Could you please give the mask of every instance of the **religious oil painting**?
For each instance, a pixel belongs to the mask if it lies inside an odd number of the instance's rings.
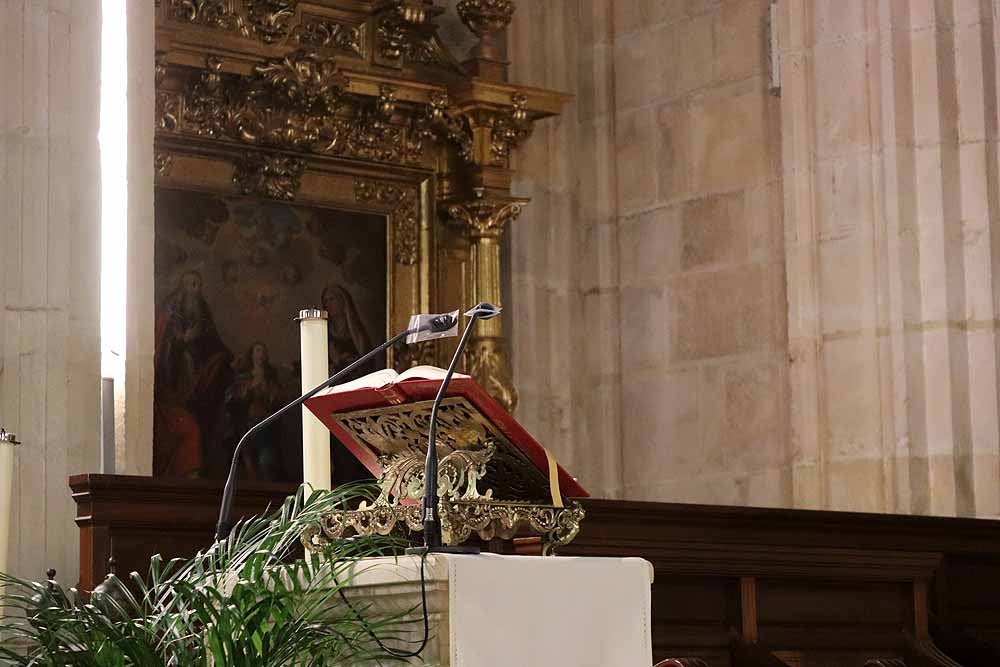
[[[332,209],[160,188],[155,201],[155,290],[156,312],[154,414],[154,473],[160,476],[224,479],[237,442],[250,427],[297,396],[300,390],[299,329],[295,318],[301,309],[321,307],[329,313],[329,372],[344,368],[385,336],[387,317],[387,222],[383,216]],[[301,480],[301,412],[295,409],[245,447],[239,463],[241,478],[265,481]],[[350,475],[352,466],[334,444],[334,459],[343,474]],[[385,366],[385,358],[375,360],[364,372]]]

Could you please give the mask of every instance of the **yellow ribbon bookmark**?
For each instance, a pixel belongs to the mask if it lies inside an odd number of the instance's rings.
[[[559,483],[558,466],[556,460],[550,451],[543,447],[545,452],[548,464],[549,480],[550,492],[553,506],[560,508],[564,506]]]

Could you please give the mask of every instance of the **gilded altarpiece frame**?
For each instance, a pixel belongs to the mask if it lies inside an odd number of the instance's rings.
[[[515,219],[526,202],[510,195],[512,152],[529,138],[534,121],[557,114],[568,98],[560,93],[510,84],[495,38],[510,23],[515,7],[511,0],[459,0],[455,6],[463,22],[480,40],[462,63],[438,39],[436,23],[445,8],[429,0],[156,0],[156,111],[155,166],[157,187],[386,215],[388,230],[387,330],[374,338],[404,328],[411,313],[468,307],[482,300],[502,303],[500,239],[508,222]],[[465,369],[510,410],[517,404],[501,322],[482,322],[464,358]],[[441,364],[453,349],[451,342],[392,350],[387,362],[399,369],[418,364]]]

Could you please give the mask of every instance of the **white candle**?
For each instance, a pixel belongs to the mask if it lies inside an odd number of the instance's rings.
[[[301,343],[301,376],[303,393],[312,389],[328,378],[329,374],[328,339],[327,316],[324,310],[302,310],[299,315]],[[309,484],[315,489],[330,489],[332,485],[332,475],[329,430],[303,405],[302,412],[303,455],[303,481]]]
[[[7,572],[10,536],[10,527],[12,512],[14,462],[14,449],[17,444],[15,436],[0,429],[0,572]]]

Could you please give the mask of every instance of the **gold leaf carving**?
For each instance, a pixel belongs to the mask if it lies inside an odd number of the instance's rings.
[[[154,152],[154,166],[155,174],[160,177],[166,177],[170,172],[173,165],[173,157],[171,154],[164,152]]]
[[[305,170],[305,162],[301,159],[284,156],[267,155],[258,153],[247,153],[237,162],[233,180],[244,194],[254,194],[274,199],[293,200],[301,184],[301,177]]]
[[[359,203],[374,203],[391,210],[394,252],[396,261],[403,264],[415,264],[418,258],[419,246],[419,208],[420,202],[417,187],[361,178],[356,178],[355,183],[355,200]]]
[[[249,78],[223,74],[218,58],[210,58],[206,69],[180,92],[157,91],[157,125],[161,130],[192,136],[231,140],[247,144],[354,158],[369,161],[411,165],[421,163],[427,133],[415,124],[401,125],[392,120],[396,107],[395,88],[385,85],[374,105],[344,95],[348,80],[331,59],[301,51],[256,67]]]
[[[432,133],[446,137],[457,145],[461,158],[467,162],[473,162],[474,146],[471,128],[467,118],[449,112],[449,99],[447,93],[443,91],[434,91],[431,95],[427,113],[428,125]]]
[[[453,397],[443,400],[438,413],[439,422],[437,444],[438,454],[442,459],[456,452],[489,452],[489,472],[477,477],[483,481],[483,493],[488,493],[489,489],[503,490],[503,500],[529,502],[543,501],[549,497],[549,479],[491,422],[464,397]],[[339,414],[334,417],[343,429],[383,457],[383,465],[399,458],[413,458],[421,461],[426,457],[427,432],[432,400]],[[453,485],[452,489],[459,494],[469,491],[465,486]],[[399,485],[392,483],[389,488]]]
[[[433,15],[441,12],[441,8],[430,7],[419,0],[394,0],[377,19],[376,40],[379,54],[385,59],[429,65],[442,64],[445,60],[443,49],[436,39],[434,30],[428,19]]]
[[[310,47],[334,49],[358,57],[365,57],[366,25],[355,25],[317,17],[304,22],[295,28],[293,32],[293,37],[299,44]]]
[[[272,44],[283,40],[289,32],[289,24],[296,11],[298,0],[244,0],[248,18],[253,34],[267,44]]]
[[[455,6],[459,17],[472,32],[481,38],[486,35],[504,30],[510,23],[516,8],[513,0],[460,0]]]
[[[172,17],[176,20],[199,24],[229,31],[237,31],[246,36],[250,36],[242,18],[235,7],[235,0],[171,0],[170,9]]]
[[[496,35],[508,27],[513,17],[515,6],[513,0],[459,0],[456,6],[459,17],[470,30],[480,38],[471,55],[475,58],[496,61],[502,59],[502,54],[498,46]]]
[[[483,192],[477,192],[477,198],[467,202],[455,203],[448,207],[448,212],[451,219],[466,226],[473,237],[499,237],[502,233],[507,222],[514,220],[520,215],[526,202],[520,199],[495,199],[483,196]]]
[[[517,406],[519,398],[510,371],[510,364],[502,340],[493,338],[478,338],[470,341],[464,356],[466,372],[472,376],[481,385],[509,412],[513,412]]]
[[[377,32],[377,36],[382,56],[388,59],[401,59],[405,62],[413,62],[427,65],[438,64],[442,59],[441,51],[432,38],[421,36],[411,29],[403,22],[394,17],[388,16],[379,20]]]
[[[520,145],[530,136],[532,127],[527,116],[527,97],[522,93],[514,93],[512,97],[512,106],[507,113],[494,116],[491,122],[491,156],[494,164],[501,166],[506,164],[512,150]]]
[[[283,59],[271,61],[254,69],[254,75],[249,87],[248,98],[269,107],[311,114],[331,114],[335,112],[345,88],[349,82],[347,78],[336,66],[332,59],[325,59],[311,52],[299,52]]]
[[[157,51],[155,55],[154,76],[155,85],[158,86],[162,83],[166,75],[168,62],[167,53],[163,51]]]

